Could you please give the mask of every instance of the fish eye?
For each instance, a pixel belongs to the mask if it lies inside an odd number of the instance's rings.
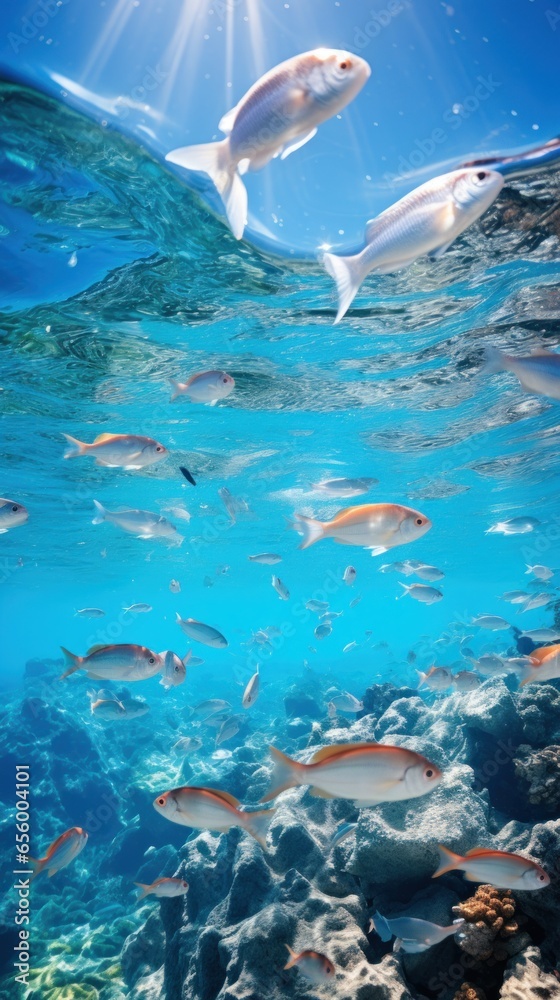
[[[156,447],[156,452],[161,452],[164,450],[163,447],[164,446],[158,445]]]
[[[483,181],[488,175],[486,171],[480,171],[476,173],[476,177],[479,181]]]
[[[545,881],[545,876],[544,874],[540,874],[539,877],[539,881]]]
[[[227,384],[229,380],[228,376],[225,376],[222,381],[223,381],[223,384]]]
[[[177,664],[174,669],[175,673],[179,673],[180,672],[180,668]]]
[[[165,798],[163,797],[161,797],[157,799],[157,804],[160,806],[164,806],[165,804]]]
[[[420,526],[423,524],[423,519],[419,517],[419,518],[416,519],[416,523],[419,527]]]
[[[151,664],[154,664],[156,662],[154,657],[150,657],[148,661],[150,665]]]
[[[12,506],[12,510],[13,512],[17,512],[19,510],[19,506],[16,504]]]
[[[425,776],[430,779],[430,778],[434,777],[434,770],[431,768],[427,768],[425,771]]]
[[[350,68],[351,64],[350,60],[344,60],[339,63],[339,68],[343,70],[345,70],[348,68]]]

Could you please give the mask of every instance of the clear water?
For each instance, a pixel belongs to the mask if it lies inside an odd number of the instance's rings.
[[[185,729],[185,707],[205,698],[227,698],[238,711],[243,688],[259,658],[264,689],[247,723],[248,740],[265,747],[282,725],[283,697],[293,681],[323,692],[332,684],[359,696],[376,679],[415,685],[415,668],[459,660],[458,635],[475,614],[493,613],[520,620],[498,595],[527,585],[524,563],[560,564],[557,524],[560,423],[555,404],[526,394],[511,375],[479,375],[484,345],[508,346],[515,354],[558,345],[560,311],[556,238],[545,231],[501,224],[508,191],[478,225],[473,226],[436,265],[422,259],[404,273],[367,280],[346,319],[335,328],[333,283],[317,264],[270,257],[234,239],[193,194],[131,142],[24,88],[5,83],[0,90],[3,198],[0,269],[2,288],[2,495],[26,504],[30,522],[2,536],[3,684],[6,700],[20,693],[27,660],[60,658],[60,645],[82,654],[95,642],[122,641],[186,653],[187,641],[175,623],[175,612],[213,624],[229,638],[228,650],[194,649],[206,662],[188,671],[186,684],[166,694],[155,679],[133,687],[150,702],[151,714],[137,721],[134,735],[90,720],[87,680],[78,674],[58,684],[55,669],[32,692],[90,729],[111,774],[127,763],[126,776],[147,794],[180,781],[179,763],[169,761],[169,745]],[[326,500],[310,490],[310,483],[339,476],[373,476],[380,482],[364,500],[409,503],[433,519],[432,532],[384,560],[416,558],[443,569],[443,600],[429,608],[400,595],[397,574],[378,572],[384,559],[325,541],[305,552],[288,524],[295,511],[328,519],[347,501]],[[99,468],[88,458],[64,461],[63,431],[88,442],[103,431],[146,434],[163,442],[173,452],[167,462],[136,473]],[[137,507],[160,512],[183,505],[191,521],[168,515],[186,538],[180,548],[123,534],[111,524],[92,525],[93,498],[110,508]],[[166,380],[215,367],[235,377],[235,392],[214,408],[170,400]],[[79,893],[91,927],[104,907],[128,897],[131,882],[113,879],[94,887],[66,882],[65,893]],[[484,533],[494,521],[522,514],[542,522],[531,535],[507,537]],[[309,598],[324,599],[341,615],[324,641],[313,637],[318,618],[303,608]],[[196,777],[218,780],[223,761],[210,738],[196,764]],[[515,637],[473,630],[472,650],[505,649]],[[271,624],[287,633],[257,658],[251,635]],[[251,510],[230,524],[218,491],[225,487]],[[540,178],[516,185],[528,199],[551,197],[552,180]],[[552,625],[553,612],[539,609],[522,616],[525,627]],[[278,567],[253,565],[247,556],[265,550],[282,554]],[[42,817],[40,843],[61,832],[55,816]],[[73,612],[88,605],[106,610],[101,621],[82,620]],[[154,606],[149,614],[125,617],[120,609],[138,601]],[[291,591],[282,602],[270,584],[275,571]],[[136,919],[133,912],[116,936],[115,953]],[[358,570],[352,589],[341,580],[349,562]],[[166,829],[166,843],[181,844],[181,829]],[[181,476],[181,464],[194,474],[195,488]],[[170,579],[180,580],[181,594],[169,593]],[[413,666],[405,658],[415,648],[419,657]],[[352,640],[360,648],[342,654]]]

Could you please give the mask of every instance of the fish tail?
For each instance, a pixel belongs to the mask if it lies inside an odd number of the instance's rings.
[[[334,323],[339,323],[349,308],[365,276],[363,263],[360,254],[346,257],[325,253],[322,258],[322,262],[326,270],[336,282],[338,297],[338,310]]]
[[[403,593],[399,595],[398,595],[396,599],[398,600],[405,596],[409,593],[410,589],[410,585],[405,584],[400,581],[398,581],[400,586],[403,588]]]
[[[491,346],[485,348],[484,355],[484,365],[481,370],[481,374],[493,374],[504,370],[505,366],[504,361],[504,356],[500,350]]]
[[[419,682],[417,686],[417,690],[421,688],[426,682],[427,674],[419,670],[416,670],[417,675],[418,674],[419,678]]]
[[[529,683],[534,679],[536,672],[535,667],[528,665],[522,669],[519,675],[519,687],[522,687]]]
[[[69,446],[64,453],[64,458],[66,459],[73,458],[85,455],[87,453],[88,445],[65,433],[62,434],[68,442]]]
[[[182,391],[181,388],[180,383],[172,379],[167,379],[172,388],[173,392],[170,398],[170,402],[174,401],[182,395]]]
[[[432,876],[432,878],[436,878],[450,871],[457,869],[462,862],[463,858],[442,845],[438,845],[439,857],[440,864]]]
[[[227,138],[219,142],[177,148],[168,153],[165,159],[184,168],[205,173],[211,178],[222,199],[231,230],[236,239],[241,239],[246,222],[247,212],[247,191],[237,171],[237,165],[231,160],[229,139]]]
[[[299,772],[301,765],[279,750],[271,746],[270,753],[274,763],[270,787],[267,793],[260,801],[264,803],[273,799],[283,791],[293,787],[297,787],[300,783]]]
[[[93,500],[93,502],[96,512],[96,516],[92,520],[92,524],[97,524],[101,523],[105,520],[106,514],[106,510],[99,501]]]
[[[286,947],[289,953],[289,959],[287,963],[284,967],[284,970],[287,970],[291,968],[296,964],[298,956],[296,952],[286,943]]]
[[[68,668],[60,677],[59,679],[64,679],[78,670],[79,670],[82,664],[82,657],[79,656],[72,653],[64,647],[60,647],[65,658],[65,664]]]
[[[299,514],[294,514],[295,520],[292,526],[297,530],[301,529],[303,533],[303,540],[298,549],[306,549],[324,537],[324,525],[318,520]]]
[[[266,850],[266,838],[269,826],[276,809],[267,809],[244,814],[244,828],[259,843],[262,848]]]
[[[36,859],[28,855],[28,863],[33,869],[33,873],[31,876],[30,881],[32,881],[42,872],[46,865],[46,859]]]
[[[389,923],[386,918],[377,911],[376,912],[371,920],[372,928],[384,942],[390,941],[393,935],[391,931]]]
[[[140,891],[139,896],[138,894],[137,900],[139,901],[143,899],[151,893],[151,886],[149,885],[138,882],[134,882],[134,884]]]

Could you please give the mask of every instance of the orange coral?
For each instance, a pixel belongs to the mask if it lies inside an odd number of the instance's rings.
[[[459,936],[459,944],[462,950],[480,961],[494,960],[501,963],[518,951],[522,940],[523,944],[528,943],[528,936],[519,932],[519,925],[515,918],[516,904],[510,890],[501,890],[489,885],[480,885],[472,897],[452,908],[457,916],[463,917],[466,922]]]
[[[477,987],[470,983],[465,982],[456,992],[452,1000],[486,1000],[486,995],[480,987]]]

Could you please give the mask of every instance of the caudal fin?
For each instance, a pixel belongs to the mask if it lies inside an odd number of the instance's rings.
[[[326,252],[323,256],[322,261],[327,271],[336,282],[338,297],[338,310],[334,323],[338,323],[346,313],[356,294],[365,276],[361,256],[357,255],[347,257],[337,256]]]
[[[106,511],[102,504],[95,500],[93,502],[96,512],[96,516],[92,520],[92,524],[97,524],[102,523],[105,519],[106,515]]]
[[[459,855],[453,852],[442,845],[438,845],[439,857],[439,866],[432,876],[432,878],[436,878],[447,872],[457,869],[463,861],[463,858]]]
[[[151,886],[149,885],[137,882],[134,882],[134,885],[137,886],[140,891],[139,896],[138,894],[137,900],[139,901],[143,899],[151,893]]]
[[[30,881],[32,881],[42,872],[46,865],[46,859],[36,859],[28,855],[28,863],[33,869],[33,873],[31,876]]]
[[[426,683],[427,674],[426,673],[419,670],[416,670],[416,674],[417,673],[419,678],[419,682],[417,686],[417,690],[418,690],[423,687]]]
[[[296,963],[299,956],[287,943],[286,946],[290,956],[288,961],[284,967],[284,970],[287,970],[293,967]]]
[[[274,747],[270,747],[270,753],[274,763],[273,771],[271,777],[270,787],[267,793],[260,801],[264,803],[273,799],[283,791],[293,787],[297,787],[300,783],[299,776],[297,772],[300,765],[289,757]]]
[[[173,150],[166,155],[166,160],[187,169],[205,173],[211,178],[223,201],[231,230],[236,239],[241,239],[247,219],[247,192],[236,169],[236,165],[231,161],[229,139],[227,138],[219,142],[178,148]]]
[[[407,595],[410,591],[410,585],[405,584],[400,581],[398,581],[400,586],[403,588],[403,593],[399,595],[398,594],[396,600],[398,600]]]
[[[68,668],[60,677],[60,679],[64,679],[79,669],[80,669],[82,658],[72,653],[64,647],[60,647],[65,658],[65,663]]]
[[[370,931],[374,930],[384,943],[392,939],[393,934],[386,918],[377,910],[370,922]]]
[[[482,374],[493,374],[504,370],[504,356],[501,351],[494,347],[489,347],[485,348],[484,355],[484,364],[480,372]]]
[[[71,436],[63,432],[63,435],[69,444],[69,446],[64,453],[64,458],[67,459],[82,456],[87,453],[87,445]]]
[[[180,383],[172,379],[168,379],[168,381],[173,390],[170,398],[170,402],[174,401],[182,395],[182,388]]]
[[[267,849],[266,840],[267,834],[271,820],[276,810],[274,809],[262,810],[244,814],[245,819],[245,830],[254,837],[263,849]]]
[[[299,546],[299,549],[306,549],[321,539],[324,535],[324,526],[320,521],[300,514],[295,514],[292,526],[303,534],[303,540]]]

